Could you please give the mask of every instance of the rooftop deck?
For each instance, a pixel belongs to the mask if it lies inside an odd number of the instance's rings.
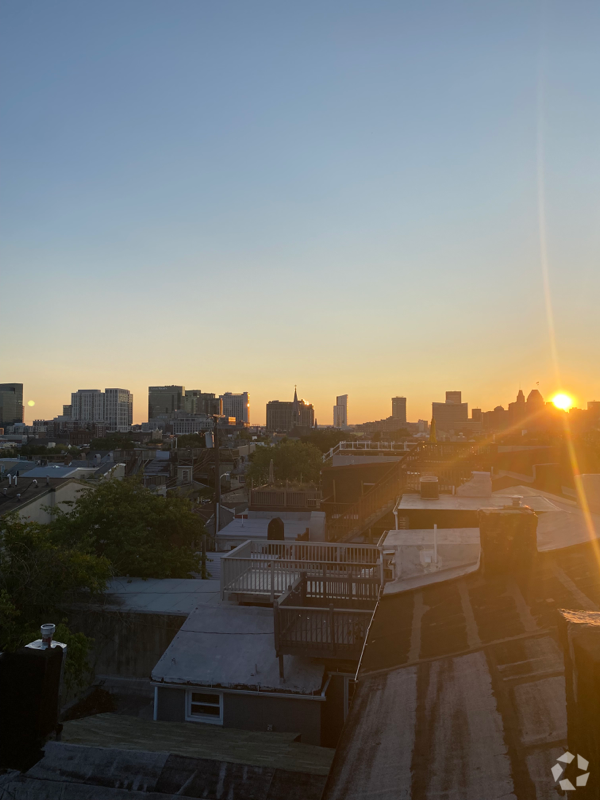
[[[368,578],[379,586],[383,581],[383,574],[380,549],[375,545],[352,545],[305,542],[247,541],[221,558],[221,595],[223,599],[253,600],[271,603],[299,579],[302,573],[329,581],[333,579]]]

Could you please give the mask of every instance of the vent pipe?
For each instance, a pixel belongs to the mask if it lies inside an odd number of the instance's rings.
[[[42,624],[41,626],[42,648],[45,649],[51,648],[52,644],[52,639],[55,632],[56,626],[50,623]]]

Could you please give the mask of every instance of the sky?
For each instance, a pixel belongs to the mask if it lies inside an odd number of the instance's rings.
[[[431,402],[458,388],[471,407],[490,408],[513,401],[519,388],[572,392],[580,406],[600,397],[598,300],[600,287],[600,5],[593,0],[504,0],[500,3],[453,0],[305,0],[301,3],[255,0],[73,0],[0,0],[0,382],[24,382],[28,421],[58,415],[75,389],[121,387],[134,392],[134,422],[147,419],[147,386],[173,383],[212,393],[250,391],[252,422],[264,422],[266,401],[291,399],[297,383],[299,396],[314,404],[319,424],[331,424],[335,395],[347,393],[350,424],[389,416],[392,396],[406,395],[409,420],[431,417]]]

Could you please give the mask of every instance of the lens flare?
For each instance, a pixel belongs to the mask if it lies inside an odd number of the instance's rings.
[[[567,411],[573,406],[573,399],[568,395],[564,393],[558,393],[552,398],[552,402],[556,408]]]
[[[34,407],[35,405],[35,401],[31,400],[28,401],[28,406],[30,407]]]

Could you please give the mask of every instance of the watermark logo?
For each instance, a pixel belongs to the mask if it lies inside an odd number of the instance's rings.
[[[567,750],[563,755],[558,758],[556,763],[551,769],[555,782],[559,782],[560,788],[564,791],[574,791],[578,788],[586,786],[590,774],[588,770],[589,761],[584,758],[580,755],[575,756]],[[581,774],[576,777],[575,787],[569,779],[565,778],[559,781],[567,765],[571,764],[576,757],[577,759],[577,766]]]

